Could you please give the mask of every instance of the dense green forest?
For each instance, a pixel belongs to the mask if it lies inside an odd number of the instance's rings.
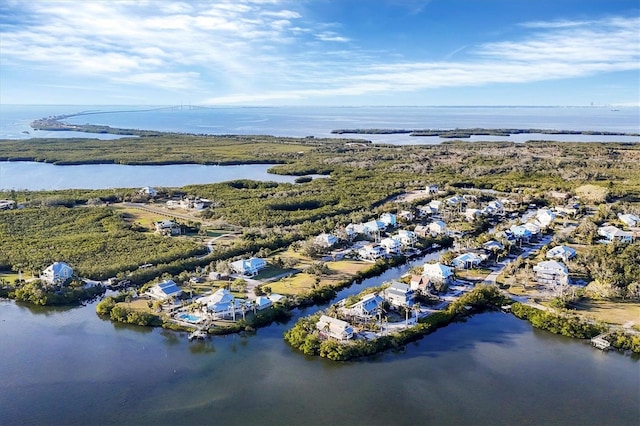
[[[203,253],[205,248],[189,240],[167,238],[135,231],[116,211],[105,207],[68,208],[64,207],[42,207],[0,212],[0,269],[22,270],[37,275],[40,271],[53,262],[63,260],[71,265],[79,276],[98,279],[103,279],[114,276],[120,272],[137,269],[140,264],[168,262]]]
[[[424,189],[426,184],[438,184],[448,194],[471,189],[491,189],[505,192],[519,203],[534,200],[542,205],[556,202],[549,195],[550,189],[581,193],[576,189],[589,185],[602,190],[603,196],[598,200],[582,197],[588,203],[619,201],[634,206],[640,199],[640,144],[547,142],[503,143],[450,141],[437,145],[394,146],[347,139],[282,138],[264,136],[210,136],[163,134],[113,140],[75,139],[0,140],[0,159],[27,159],[65,164],[76,163],[109,162],[134,164],[259,162],[276,164],[270,170],[275,173],[296,175],[323,174],[327,176],[293,184],[244,180],[179,188],[159,188],[163,197],[199,196],[212,200],[212,206],[202,212],[202,219],[243,228],[242,235],[222,251],[216,251],[210,256],[212,260],[228,259],[248,254],[279,249],[293,242],[350,223],[370,220],[381,213],[415,206],[419,202],[389,203],[392,199],[408,190]],[[202,266],[208,262],[183,260],[203,250],[196,243],[178,239],[168,239],[139,232],[114,211],[102,206],[104,202],[142,201],[136,189],[28,191],[5,191],[0,197],[13,199],[28,206],[25,210],[0,212],[0,268],[36,272],[55,260],[69,261],[82,276],[99,278],[136,270],[139,265],[149,263],[166,265],[159,270],[134,272],[142,280],[190,266]],[[637,252],[621,253],[620,259],[637,259]],[[597,279],[598,270],[585,266],[585,272]],[[625,276],[634,275],[627,265],[620,264]],[[616,275],[601,280],[618,280]]]

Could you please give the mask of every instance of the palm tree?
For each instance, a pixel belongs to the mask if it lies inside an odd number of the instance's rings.
[[[408,305],[406,304],[405,304],[401,306],[402,308],[403,310],[404,308],[406,318],[405,319],[405,325],[408,326],[408,320],[410,309]]]
[[[382,316],[385,311],[382,305],[383,304],[379,304],[376,309],[376,314],[378,317],[379,324],[381,329],[382,329]]]
[[[416,322],[417,324],[418,318],[419,313],[420,315],[421,309],[421,305],[418,303],[414,303],[412,308],[415,314]]]

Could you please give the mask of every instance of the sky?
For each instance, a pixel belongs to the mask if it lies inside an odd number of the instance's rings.
[[[126,0],[1,0],[0,5],[0,104],[143,105],[332,105],[336,106],[385,105],[595,105],[640,106],[640,0],[212,0],[208,1]]]

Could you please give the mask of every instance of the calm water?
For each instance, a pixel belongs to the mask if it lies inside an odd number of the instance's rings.
[[[185,333],[118,325],[97,318],[94,306],[60,309],[25,307],[6,301],[0,303],[0,424],[276,424],[381,424],[577,424],[637,424],[640,419],[638,396],[640,385],[638,362],[621,354],[596,351],[586,343],[534,330],[529,324],[502,313],[485,314],[442,329],[397,353],[384,353],[370,359],[340,364],[295,353],[282,339],[282,334],[296,320],[260,329],[256,335],[217,337],[202,343],[188,343]],[[342,291],[339,298],[405,273],[410,267],[440,254],[436,253]],[[309,308],[295,315],[308,315],[318,308]]]
[[[274,165],[237,165],[231,166],[197,165],[132,166],[111,164],[59,166],[46,163],[28,162],[0,162],[0,190],[21,189],[38,190],[85,189],[129,188],[149,186],[178,187],[193,184],[206,184],[241,179],[250,179],[259,181],[294,182],[296,177],[271,174],[267,171]]]
[[[91,111],[102,113],[72,117],[65,121],[76,124],[101,124],[115,127],[196,133],[219,134],[260,134],[302,137],[310,135],[318,137],[331,137],[331,130],[343,128],[402,128],[411,129],[436,128],[441,129],[464,128],[534,128],[572,130],[591,130],[625,132],[640,132],[640,110],[636,108],[622,108],[618,111],[612,111],[608,108],[537,108],[515,107],[368,107],[350,108],[328,107],[220,108],[196,109],[155,109],[149,112],[148,107],[80,106],[30,106],[0,105],[0,138],[55,137],[58,132],[34,132],[29,130],[29,123],[34,119],[54,115]],[[586,141],[608,141],[639,142],[638,137],[604,136],[596,137],[577,135],[516,135],[508,138],[485,136],[472,138],[471,140],[511,140],[520,142],[531,139]],[[417,138],[406,135],[359,135],[372,141],[402,144],[426,144],[439,143],[444,139],[424,137]],[[76,132],[61,132],[60,136],[77,136]],[[28,135],[22,131],[31,131]]]
[[[583,343],[533,330],[527,323],[501,313],[485,314],[440,330],[409,346],[404,353],[387,353],[366,361],[338,363],[303,356],[292,351],[281,338],[287,324],[262,329],[252,337],[232,336],[216,338],[204,343],[188,343],[185,334],[113,325],[96,317],[93,306],[65,310],[31,309],[0,301],[0,358],[0,424],[274,424],[395,424],[583,424],[632,425],[640,420],[638,401],[639,379],[638,362],[619,354],[598,352]]]

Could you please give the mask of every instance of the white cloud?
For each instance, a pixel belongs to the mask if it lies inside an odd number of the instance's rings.
[[[474,48],[466,46],[465,51],[469,52],[465,61],[413,62],[385,63],[366,60],[348,62],[348,70],[344,70],[344,64],[324,64],[319,72],[314,74],[312,64],[298,64],[312,68],[308,73],[317,79],[308,81],[316,88],[286,90],[270,93],[267,100],[286,99],[288,93],[292,99],[319,97],[350,96],[374,93],[405,92],[447,87],[464,87],[500,83],[526,83],[565,78],[582,77],[604,72],[627,71],[640,71],[639,33],[640,20],[636,18],[613,18],[600,21],[591,21],[587,24],[581,21],[544,24],[540,22],[525,26],[538,30],[518,41],[507,41],[483,44]],[[259,98],[239,94],[232,97],[222,97],[207,99],[211,103],[232,103],[236,98],[239,102],[260,101]],[[351,51],[347,50],[338,52],[341,56]],[[448,56],[449,58],[463,49],[459,49]]]
[[[405,50],[368,51],[358,47],[361,40],[343,35],[340,23],[316,21],[299,2],[284,0],[219,0],[215,2],[161,1],[156,0],[104,2],[90,1],[41,0],[8,4],[25,14],[22,25],[0,25],[0,57],[4,69],[18,66],[48,71],[70,81],[76,77],[87,77],[117,85],[135,86],[196,93],[208,103],[252,103],[399,92],[412,92],[430,88],[475,86],[496,83],[523,83],[592,75],[605,72],[639,70],[640,18],[612,17],[600,20],[540,21],[519,24],[520,35],[516,38],[477,45],[468,44],[451,52],[440,61],[404,59]],[[411,2],[405,4],[420,8],[428,2]]]

